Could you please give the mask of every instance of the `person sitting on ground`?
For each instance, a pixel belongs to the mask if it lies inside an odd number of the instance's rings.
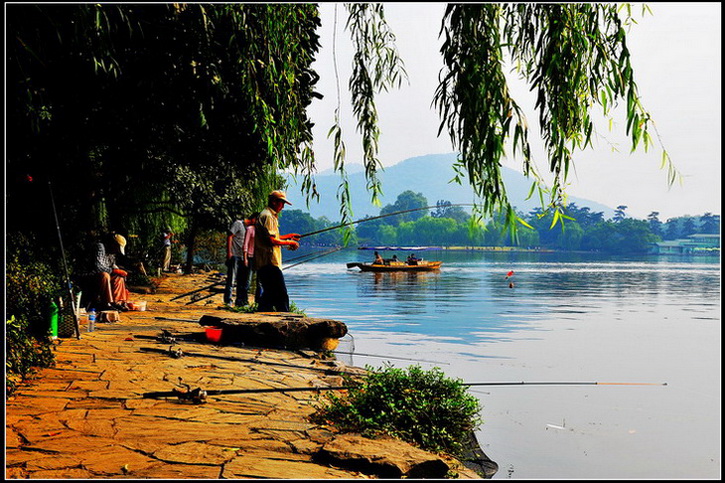
[[[384,263],[384,261],[377,251],[374,252],[375,258],[373,264],[379,265],[383,265]]]
[[[110,233],[105,235],[97,242],[92,279],[93,288],[99,300],[91,302],[97,310],[119,310],[128,311],[129,292],[126,287],[125,281],[128,273],[117,265],[119,255],[125,256],[126,239],[122,235]]]

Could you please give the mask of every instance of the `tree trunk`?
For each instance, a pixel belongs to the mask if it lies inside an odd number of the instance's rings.
[[[187,250],[186,265],[185,263],[184,273],[188,274],[192,273],[193,266],[193,262],[195,250],[195,242],[198,231],[198,224],[196,219],[192,218],[188,236],[186,244]]]

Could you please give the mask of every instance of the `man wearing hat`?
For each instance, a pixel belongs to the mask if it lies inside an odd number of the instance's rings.
[[[126,271],[121,269],[117,264],[117,255],[125,256],[126,239],[121,234],[107,234],[96,244],[96,253],[94,267],[95,271],[94,275],[100,306],[94,300],[97,310],[127,310],[126,304],[129,299],[129,292],[125,286]]]
[[[267,207],[260,213],[255,226],[255,264],[257,272],[257,279],[262,289],[261,297],[258,301],[258,311],[263,312],[275,311],[280,312],[289,312],[289,298],[281,269],[282,259],[280,247],[284,246],[291,250],[296,250],[299,246],[298,241],[301,235],[295,234],[280,235],[278,217],[285,204],[291,204],[283,191],[275,190],[269,194]]]

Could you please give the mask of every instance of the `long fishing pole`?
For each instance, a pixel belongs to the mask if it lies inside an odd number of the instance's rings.
[[[48,185],[52,207],[59,241],[66,285],[69,293],[70,299],[69,303],[70,303],[75,324],[76,339],[80,339],[80,323],[75,308],[75,299],[70,279],[60,227],[50,179],[48,181]]]
[[[560,381],[556,382],[552,381],[515,381],[511,382],[479,382],[463,383],[463,385],[470,386],[510,386],[533,385],[610,385],[633,386],[643,386],[647,385],[654,386],[667,386],[668,382],[660,383],[649,383],[627,382],[593,382],[571,381]]]
[[[371,217],[345,223],[300,235],[300,238],[314,235],[328,231],[360,223],[402,214],[418,211],[434,209],[440,207],[437,205],[435,206],[429,206],[409,209]],[[474,204],[466,203],[455,204],[445,205],[446,207],[459,206],[475,206]]]
[[[249,389],[230,389],[208,390],[202,390],[199,388],[194,392],[198,393],[202,393],[200,398],[195,402],[203,402],[207,395],[212,396],[216,395],[235,394],[250,394],[269,393],[292,392],[309,392],[332,391],[347,390],[352,388],[348,386],[330,386],[326,387],[303,387],[271,388]],[[176,397],[180,399],[185,399],[185,393],[177,390],[170,391],[161,391],[147,392],[143,394],[143,398]],[[194,391],[190,391],[192,394]]]
[[[260,389],[229,389],[205,390],[198,388],[193,391],[189,389],[187,393],[177,390],[148,392],[143,394],[143,398],[177,397],[180,399],[192,399],[196,402],[200,403],[205,401],[206,396],[233,394],[249,394],[312,391],[316,392],[323,391],[336,391],[353,389],[358,386],[340,386],[314,387],[305,386],[301,387],[264,388]],[[461,383],[466,386],[477,385],[495,386],[518,385],[667,385],[667,383],[635,383],[615,382],[611,383],[595,382],[535,382],[522,381],[518,382],[495,382]]]
[[[285,270],[301,264],[306,263],[310,261],[330,254],[339,251],[344,247],[338,247],[326,251],[320,254],[309,254],[302,256],[296,258],[289,261],[299,260],[305,258],[307,259],[293,264],[282,267],[281,270]],[[307,257],[311,257],[312,258],[307,258]]]

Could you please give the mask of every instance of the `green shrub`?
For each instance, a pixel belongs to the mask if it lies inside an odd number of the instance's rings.
[[[477,398],[467,393],[462,381],[447,378],[438,367],[426,372],[418,366],[411,366],[406,370],[390,367],[376,369],[367,366],[368,374],[358,379],[346,377],[346,385],[351,387],[346,394],[325,393],[311,418],[313,422],[333,425],[346,432],[357,432],[367,436],[386,434],[417,445],[423,449],[460,456],[464,454],[470,431],[477,429],[483,423],[479,416],[481,408]]]
[[[22,317],[16,319],[14,315],[6,322],[6,394],[9,395],[13,393],[18,384],[38,367],[48,367],[54,365],[54,356],[47,341],[41,341],[28,335],[28,322]]]
[[[38,244],[34,238],[20,234],[15,234],[7,237],[6,294],[6,316],[15,315],[18,319],[22,318],[27,321],[27,329],[32,335],[41,338],[47,335],[48,327],[48,308],[51,300],[55,300],[61,293],[61,278],[57,269],[53,269],[48,260],[48,255]],[[60,266],[60,260],[57,265]]]
[[[50,301],[56,299],[61,290],[61,279],[48,260],[48,254],[33,237],[17,233],[7,236],[6,294],[6,393],[11,394],[19,382],[30,374],[35,367],[47,367],[53,364],[53,355],[49,338],[48,316]]]

